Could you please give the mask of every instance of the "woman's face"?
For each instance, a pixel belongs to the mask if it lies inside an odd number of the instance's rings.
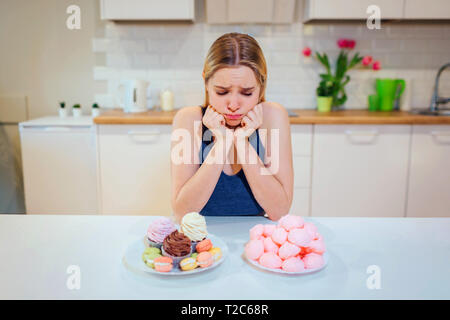
[[[246,66],[240,66],[236,67],[224,68],[217,70],[209,80],[206,86],[209,96],[209,102],[215,109],[215,110],[223,115],[226,121],[227,127],[236,127],[240,125],[242,119],[259,101],[260,87],[255,77],[253,70]]]

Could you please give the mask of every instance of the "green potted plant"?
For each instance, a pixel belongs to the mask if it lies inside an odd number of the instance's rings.
[[[319,112],[330,112],[332,107],[333,96],[334,88],[334,84],[332,81],[328,80],[324,80],[320,81],[319,85],[316,90],[317,100],[317,108]]]
[[[95,117],[99,116],[100,112],[100,111],[99,107],[97,103],[94,103],[92,106],[92,116]]]
[[[73,116],[76,117],[80,117],[82,115],[81,108],[80,104],[74,104],[73,107]]]
[[[350,60],[349,52],[355,47],[356,43],[354,40],[348,39],[339,39],[337,42],[338,47],[341,49],[337,58],[333,73],[332,68],[330,65],[329,59],[326,53],[321,54],[318,52],[315,53],[315,58],[325,67],[326,73],[320,74],[321,81],[331,82],[333,83],[331,96],[332,98],[332,109],[338,109],[346,102],[347,98],[345,90],[345,85],[350,81],[350,77],[346,73],[351,69],[359,65],[362,62],[363,67],[368,67],[372,62],[372,56],[361,57],[357,51]],[[312,52],[309,47],[305,47],[302,52],[305,57],[310,57]],[[373,70],[380,70],[380,61],[374,61],[372,67]]]
[[[62,101],[60,102],[59,103],[59,116],[63,118],[67,116],[67,109],[65,107],[65,103],[66,102]]]

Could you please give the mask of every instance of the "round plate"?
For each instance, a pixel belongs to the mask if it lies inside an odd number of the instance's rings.
[[[323,253],[324,263],[320,268],[312,269],[305,269],[304,271],[300,272],[288,272],[281,269],[273,269],[265,267],[259,264],[257,261],[248,259],[245,255],[245,251],[243,254],[244,259],[250,263],[252,265],[258,268],[259,269],[265,270],[271,272],[282,274],[295,275],[301,275],[313,273],[321,270],[327,266],[328,262],[328,253],[326,252]]]
[[[209,234],[207,238],[211,240],[213,247],[219,247],[222,252],[222,257],[218,261],[214,262],[211,266],[204,268],[197,268],[193,270],[187,271],[183,271],[177,267],[175,267],[169,272],[159,272],[149,267],[143,262],[142,258],[142,254],[145,250],[146,246],[142,238],[137,239],[128,246],[122,259],[125,266],[130,269],[134,271],[144,272],[148,274],[154,274],[168,276],[180,276],[193,274],[203,272],[214,268],[218,266],[223,262],[226,257],[228,253],[228,248],[226,244],[223,240],[216,236]]]

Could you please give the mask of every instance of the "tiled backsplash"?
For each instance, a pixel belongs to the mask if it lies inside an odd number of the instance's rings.
[[[266,100],[278,102],[289,108],[315,109],[315,89],[323,68],[316,60],[303,58],[301,51],[304,46],[309,46],[312,50],[325,51],[333,61],[339,52],[336,43],[338,38],[345,37],[355,39],[357,43],[354,50],[363,55],[369,54],[381,62],[382,70],[376,71],[361,68],[350,71],[351,80],[346,87],[348,98],[344,108],[351,109],[367,109],[367,95],[374,92],[374,78],[379,77],[400,77],[406,79],[410,89],[405,92],[402,104],[414,108],[428,107],[430,101],[436,73],[440,66],[450,61],[450,24],[384,23],[381,30],[369,30],[361,23],[306,24],[298,23],[286,25],[211,25],[203,23],[186,24],[128,23],[107,22],[99,37],[93,39],[93,50],[102,62],[92,70],[97,83],[95,99],[102,107],[117,107],[115,97],[120,79],[135,78],[150,81],[151,98],[149,108],[159,104],[159,90],[169,87],[174,92],[176,108],[201,104],[204,98],[204,86],[201,75],[205,55],[213,41],[223,34],[229,32],[237,32],[248,33],[256,38],[263,50],[268,64],[268,82]],[[440,94],[450,97],[450,69],[441,76]]]

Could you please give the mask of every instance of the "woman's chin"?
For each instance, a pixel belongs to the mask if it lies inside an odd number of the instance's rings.
[[[235,128],[239,126],[240,126],[241,120],[239,119],[235,120],[227,120],[226,122],[226,126],[230,128]]]

